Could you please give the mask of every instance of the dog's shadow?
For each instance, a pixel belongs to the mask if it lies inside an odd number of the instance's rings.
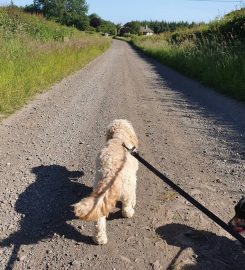
[[[12,266],[17,257],[21,245],[35,244],[44,239],[51,238],[56,234],[63,237],[88,244],[92,244],[91,237],[83,235],[66,222],[75,218],[71,208],[71,205],[77,202],[82,198],[88,195],[92,190],[92,189],[78,182],[77,179],[85,174],[79,171],[69,171],[65,167],[57,165],[51,165],[49,166],[41,166],[33,168],[32,171],[36,176],[36,181],[27,187],[27,189],[21,194],[16,202],[15,207],[16,212],[20,213],[22,218],[20,222],[20,229],[16,232],[12,233],[9,237],[0,242],[0,247],[13,246],[12,254],[6,267],[6,269],[12,269]]]
[[[213,270],[238,270],[244,269],[245,261],[245,249],[240,244],[223,236],[219,236],[211,232],[206,231],[196,230],[188,226],[180,224],[167,224],[156,229],[156,233],[169,245],[181,247],[179,251],[167,268],[167,270],[175,269],[190,270],[204,270],[208,269]],[[192,254],[185,252],[189,248],[191,248],[193,252]],[[194,258],[195,256],[195,260],[191,260]]]

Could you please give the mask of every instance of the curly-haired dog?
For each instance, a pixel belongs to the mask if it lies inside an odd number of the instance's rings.
[[[83,220],[90,221],[96,221],[96,231],[93,239],[98,244],[107,244],[106,223],[106,218],[113,208],[114,208],[117,201],[122,201],[122,216],[129,218],[134,215],[134,209],[136,202],[136,173],[138,169],[138,161],[123,147],[123,143],[129,148],[138,147],[138,140],[132,125],[127,120],[119,119],[120,120],[115,120],[107,127],[106,146],[101,151],[96,161],[96,171],[94,187],[92,194],[88,197],[81,200],[81,201],[74,205],[74,211],[76,216]]]

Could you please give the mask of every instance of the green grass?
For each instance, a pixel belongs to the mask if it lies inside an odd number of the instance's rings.
[[[34,95],[74,71],[82,67],[106,50],[110,45],[110,39],[94,34],[85,34],[73,28],[65,27],[53,22],[45,20],[43,17],[23,13],[20,9],[16,9],[0,8],[0,111],[1,115],[8,115],[25,104]]]
[[[131,42],[142,51],[149,55],[189,76],[193,77],[225,94],[233,97],[241,101],[245,101],[245,9],[226,15],[223,19],[215,21],[210,24],[200,26],[193,29],[183,29],[173,33],[164,33],[166,34],[150,37],[133,37]]]

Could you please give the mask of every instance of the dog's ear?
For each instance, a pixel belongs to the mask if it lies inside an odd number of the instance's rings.
[[[113,138],[114,130],[114,128],[112,127],[110,128],[108,128],[106,132],[106,141],[107,141]]]
[[[119,120],[115,120],[113,121],[108,125],[106,133],[106,141],[110,140],[111,139],[112,139],[116,129],[120,126],[120,122]]]

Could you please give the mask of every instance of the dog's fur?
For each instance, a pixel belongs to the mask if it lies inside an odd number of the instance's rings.
[[[234,230],[240,233],[244,231],[245,231],[245,197],[242,197],[238,203],[236,204],[235,209],[235,216],[230,220],[229,224],[233,229]]]
[[[123,143],[129,148],[135,147],[138,148],[138,140],[132,125],[126,120],[120,119],[118,120],[114,120],[107,128],[106,140],[107,142],[105,147],[101,151],[96,161],[96,171],[94,189],[91,195],[74,205],[74,211],[76,216],[85,221],[96,221],[96,231],[93,239],[98,244],[107,244],[106,223],[106,218],[113,208],[114,208],[117,201],[122,201],[122,215],[128,218],[132,217],[134,213],[134,209],[136,202],[136,173],[138,169],[138,161],[123,147]]]

